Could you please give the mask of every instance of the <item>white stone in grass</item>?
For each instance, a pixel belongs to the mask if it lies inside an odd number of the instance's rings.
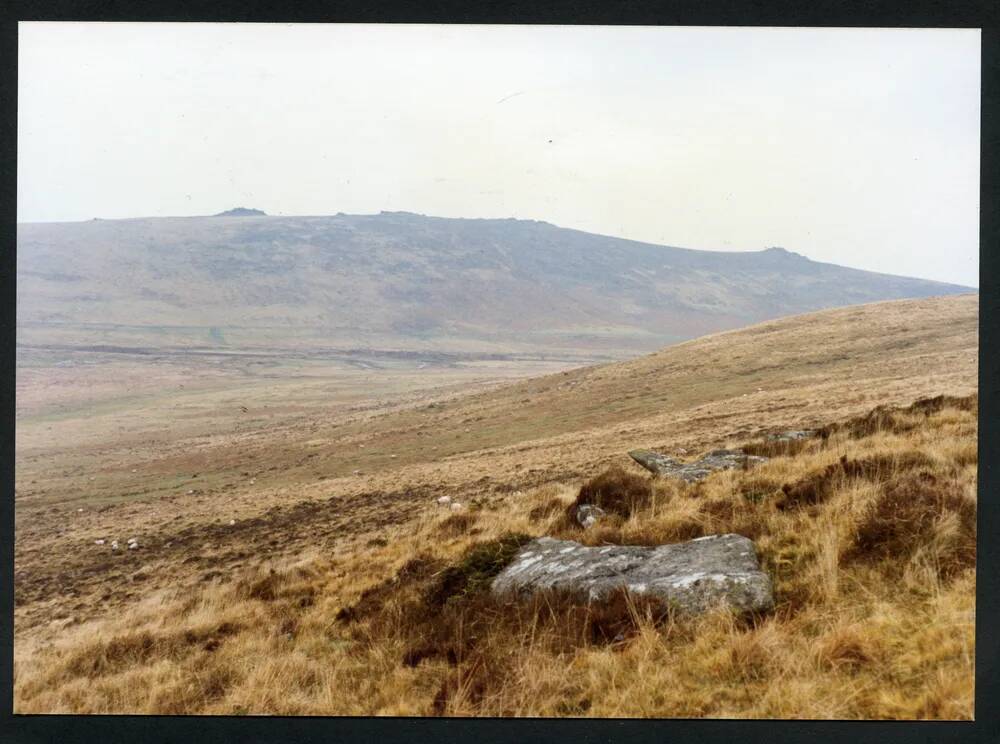
[[[451,503],[451,498],[447,496],[442,496],[437,499],[437,503],[440,505],[445,506]]]

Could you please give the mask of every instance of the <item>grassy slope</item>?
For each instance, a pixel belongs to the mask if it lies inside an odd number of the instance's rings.
[[[331,620],[337,609],[424,549],[453,561],[470,541],[514,527],[544,531],[526,515],[535,504],[572,497],[574,484],[636,445],[653,445],[676,452],[738,441],[762,430],[824,423],[887,402],[907,402],[920,395],[975,390],[977,297],[964,297],[859,307],[785,320],[698,340],[634,361],[555,375],[407,411],[359,419],[341,418],[229,438],[221,436],[200,448],[200,467],[251,468],[263,483],[249,488],[245,480],[196,497],[138,494],[128,503],[79,517],[53,540],[38,519],[18,521],[18,710],[142,710],[228,712],[426,713],[453,671],[435,661],[410,670],[400,664],[406,637],[389,634],[361,644]],[[879,489],[876,482],[840,492],[821,513],[761,518],[775,536],[773,560],[802,560],[800,579],[823,587],[794,618],[745,633],[718,620],[714,630],[689,629],[681,646],[647,628],[624,654],[584,647],[565,658],[538,647],[519,660],[550,688],[540,689],[511,681],[478,701],[451,694],[444,712],[627,715],[970,715],[971,577],[932,583],[931,594],[890,592],[894,584],[869,567],[844,575],[830,557]],[[974,419],[954,412],[916,436],[843,443],[843,451],[929,449],[936,470],[973,491]],[[860,695],[852,671],[824,670],[819,640],[861,633],[876,617],[886,630],[867,657],[902,664],[896,677],[869,676]],[[474,527],[483,533],[440,539],[431,496],[442,492],[487,506]],[[110,530],[150,535],[158,550],[108,560],[81,546]],[[281,601],[249,597],[238,578],[264,564],[283,569]],[[176,477],[190,469],[190,457],[151,449],[138,477]],[[740,687],[731,661],[743,653],[768,655],[758,687]],[[678,683],[651,672],[682,653],[694,676],[683,683],[683,700],[660,692]],[[768,465],[779,481],[818,466],[840,451],[823,451],[795,461]],[[935,664],[919,647],[947,621],[956,633]],[[678,498],[676,518],[702,519],[706,528],[727,529],[726,518],[699,514],[698,501]],[[621,534],[627,538],[669,536],[644,518]],[[716,477],[713,502],[734,498],[732,475]],[[129,636],[121,618],[97,619],[109,608],[123,614],[127,625],[148,630],[151,640]],[[222,512],[238,514],[247,527],[226,532],[218,527]],[[611,679],[630,680],[621,694],[594,696]],[[107,491],[134,477],[107,466]],[[907,575],[913,588],[926,576],[926,563],[916,562]],[[240,664],[248,653],[267,659],[254,671]],[[129,589],[100,600],[105,587],[124,581]],[[241,620],[235,633],[217,630],[230,617]],[[576,679],[584,692],[559,687],[559,680]],[[53,597],[21,590],[35,582]],[[919,618],[927,632],[902,632]],[[40,499],[58,484],[36,483]],[[63,617],[49,628],[39,623],[44,615]],[[797,541],[782,558],[781,539]],[[40,650],[54,637],[62,650]]]

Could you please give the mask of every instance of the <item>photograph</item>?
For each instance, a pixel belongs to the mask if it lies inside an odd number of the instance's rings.
[[[16,24],[16,317],[13,365],[13,714],[65,715],[976,721],[977,498],[979,453],[981,30],[977,28],[31,20]]]

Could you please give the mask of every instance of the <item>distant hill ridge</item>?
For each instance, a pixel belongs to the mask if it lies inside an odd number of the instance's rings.
[[[393,211],[373,215],[267,216],[260,210],[238,207],[219,216],[255,219],[203,217],[150,218],[18,225],[18,302],[19,342],[42,335],[97,343],[210,344],[223,337],[229,347],[362,347],[489,351],[570,349],[629,355],[657,349],[667,344],[783,316],[875,301],[975,292],[956,285],[868,272],[814,261],[779,247],[750,252],[715,252],[656,245],[558,227],[545,222],[511,219],[451,219]]]

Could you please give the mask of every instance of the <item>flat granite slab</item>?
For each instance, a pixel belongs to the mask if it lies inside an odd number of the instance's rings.
[[[766,462],[768,458],[746,454],[741,450],[731,450],[721,449],[710,452],[696,461],[685,463],[658,452],[642,449],[628,451],[629,456],[639,464],[656,475],[676,477],[689,483],[700,481],[715,471],[737,468],[745,468]]]
[[[587,547],[575,542],[542,537],[525,544],[512,562],[493,580],[492,589],[494,593],[526,595],[545,590],[565,591],[583,596],[589,601],[599,601],[614,590],[624,588],[635,594],[645,594],[659,599],[683,613],[697,614],[721,605],[737,611],[765,612],[773,607],[773,588],[769,575],[760,569],[754,542],[736,533],[703,537],[683,543],[654,546],[619,546]]]

